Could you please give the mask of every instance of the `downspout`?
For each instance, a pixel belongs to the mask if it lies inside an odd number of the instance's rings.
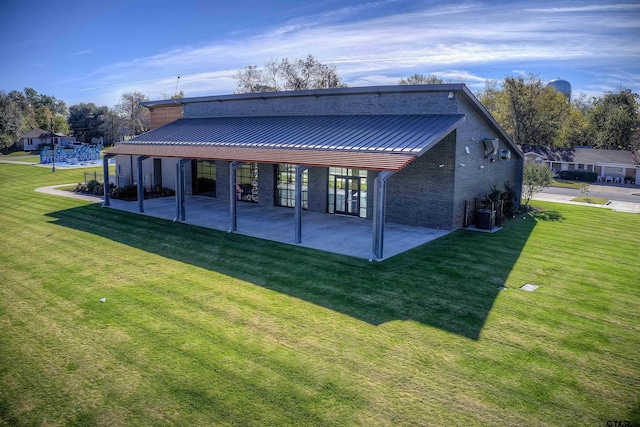
[[[309,167],[297,165],[295,167],[295,199],[294,214],[295,226],[294,239],[296,244],[300,244],[301,240],[302,224],[301,225],[302,217],[302,176],[304,172]]]
[[[104,196],[104,200],[102,206],[110,206],[110,194],[109,171],[109,159],[115,156],[111,154],[105,154],[103,158],[103,174],[104,190],[103,188]]]
[[[230,216],[230,224],[228,232],[230,233],[237,231],[237,220],[236,197],[236,169],[245,162],[233,161],[229,163],[229,194]]]
[[[378,261],[382,260],[383,256],[384,236],[384,229],[386,205],[386,186],[387,180],[396,172],[386,171],[381,171],[374,181],[374,201],[373,224],[372,254],[369,261],[377,260]]]

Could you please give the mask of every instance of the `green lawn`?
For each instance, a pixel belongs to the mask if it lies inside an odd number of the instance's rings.
[[[596,197],[592,197],[581,196],[571,199],[571,201],[586,203],[602,205],[606,204],[609,200],[601,198]]]
[[[557,179],[553,179],[552,184],[551,186],[555,187],[580,189],[586,184],[588,185],[589,183],[582,181],[563,180]]]
[[[5,155],[0,154],[0,160],[18,161],[23,162],[29,162],[40,163],[40,158],[39,153],[23,152],[12,152],[11,154]]]
[[[11,151],[6,154],[0,153],[0,159],[8,159],[12,157],[19,157],[28,156],[36,154],[40,154],[39,153],[31,151]]]
[[[57,171],[0,163],[0,425],[136,425],[341,426],[486,425],[507,426],[580,425],[606,426],[608,420],[640,421],[640,298],[638,276],[640,260],[640,216],[572,205],[534,203],[545,211],[513,220],[495,234],[459,231],[384,262],[376,263],[125,213],[70,199],[33,192],[34,187],[82,181],[84,170]],[[540,286],[534,293],[519,289],[525,282]]]

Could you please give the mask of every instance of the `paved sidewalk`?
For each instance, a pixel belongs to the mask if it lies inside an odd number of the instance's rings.
[[[611,209],[619,212],[640,213],[640,203],[627,202],[611,200],[605,205],[592,204],[572,201],[575,197],[571,195],[563,195],[541,192],[533,196],[532,200],[551,202],[571,204],[591,207]]]
[[[58,189],[60,187],[65,187],[71,185],[77,185],[77,183],[68,183],[70,184],[65,184],[43,187],[35,189],[36,192],[55,195],[60,196],[82,200],[95,203],[102,203],[103,199],[101,196],[95,196],[72,192]]]

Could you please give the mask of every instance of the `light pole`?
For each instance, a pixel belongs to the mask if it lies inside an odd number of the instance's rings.
[[[50,122],[50,130],[52,145],[52,172],[54,172],[56,171],[55,166],[55,146],[53,128],[53,120],[51,117]]]

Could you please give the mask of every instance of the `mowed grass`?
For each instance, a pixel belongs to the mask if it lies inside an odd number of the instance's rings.
[[[57,171],[0,163],[0,425],[145,425],[334,426],[491,425],[607,425],[608,420],[640,421],[640,299],[639,294],[640,216],[581,206],[535,203],[543,212],[513,220],[494,235],[461,230],[380,264],[131,214],[68,199],[33,192],[36,187],[81,181],[83,171]],[[534,293],[518,289],[525,282],[540,286]]]

